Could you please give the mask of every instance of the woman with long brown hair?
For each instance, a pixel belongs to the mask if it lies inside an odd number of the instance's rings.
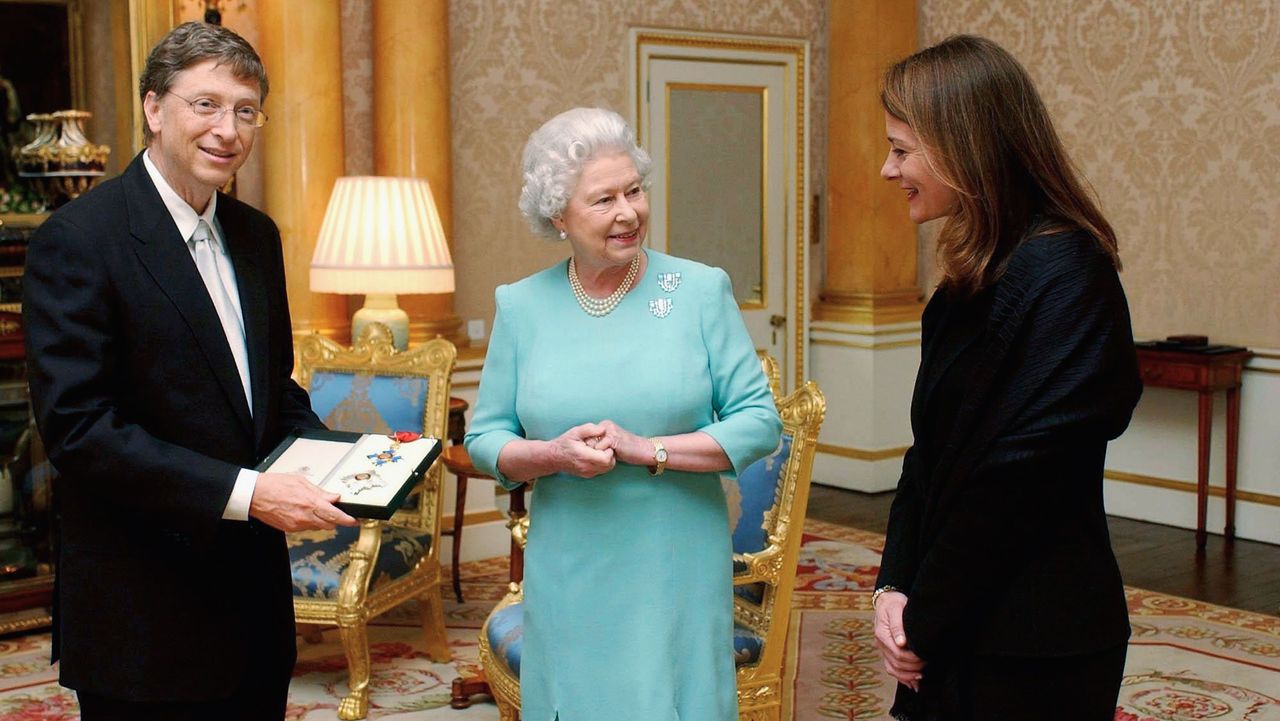
[[[1010,54],[988,39],[957,35],[906,58],[887,70],[882,95],[890,151],[880,174],[904,189],[913,222],[944,219],[936,244],[941,279],[922,317],[922,359],[911,407],[914,442],[903,463],[874,600],[877,640],[887,671],[900,683],[892,714],[903,721],[967,719],[1104,721],[1113,717],[1129,631],[1121,578],[1110,544],[1103,504],[1102,477],[1106,444],[1126,428],[1141,391],[1114,232],[1074,170],[1027,72]]]

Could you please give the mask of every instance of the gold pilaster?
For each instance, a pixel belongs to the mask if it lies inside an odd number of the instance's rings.
[[[278,225],[282,236],[287,287],[295,335],[316,331],[345,343],[351,331],[344,295],[311,293],[309,281],[310,263],[320,226],[334,182],[343,173],[344,161],[340,27],[340,3],[336,0],[308,0],[305,4],[288,0],[263,0],[259,7],[261,35],[258,49],[270,77],[271,91],[265,108],[271,120],[260,132],[258,152],[264,154],[264,208]]]
[[[878,172],[888,151],[883,111],[879,101],[880,80],[885,67],[917,49],[917,3],[898,0],[866,0],[857,3],[831,2],[829,11],[830,45],[828,132],[828,168],[842,170],[828,173],[828,211],[825,284],[812,318],[869,326],[918,321],[922,308],[917,276],[916,226],[910,221],[902,190],[880,178]]]
[[[452,249],[452,178],[448,26],[448,0],[373,0],[374,149],[375,173],[383,176],[423,177],[429,182],[447,239]],[[410,316],[410,343],[415,343],[440,335],[462,346],[469,342],[454,311],[454,293],[399,295],[398,303]]]

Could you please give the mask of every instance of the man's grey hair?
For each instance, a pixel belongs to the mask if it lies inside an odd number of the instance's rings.
[[[643,183],[652,167],[650,156],[637,145],[634,131],[619,114],[603,108],[580,108],[566,111],[552,118],[530,135],[523,152],[522,169],[523,183],[518,206],[534,233],[553,238],[558,237],[558,232],[550,220],[561,215],[579,180],[583,166],[603,152],[621,152],[630,156]]]
[[[236,78],[251,82],[256,81],[260,89],[260,102],[265,101],[268,91],[268,79],[261,59],[253,48],[243,37],[221,26],[195,21],[183,23],[171,30],[150,52],[139,81],[139,98],[145,101],[148,92],[155,92],[158,98],[169,91],[179,73],[191,66],[210,59],[228,67]],[[144,144],[150,144],[152,134],[149,125],[144,120]]]

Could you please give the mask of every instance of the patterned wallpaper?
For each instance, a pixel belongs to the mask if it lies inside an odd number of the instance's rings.
[[[1094,186],[1119,234],[1136,334],[1145,338],[1190,331],[1260,347],[1280,348],[1280,256],[1275,229],[1280,226],[1280,7],[1270,0],[920,0],[920,42],[929,44],[957,31],[983,34],[1003,44],[1029,67],[1076,163]],[[851,0],[651,0],[643,4],[592,0],[450,0],[455,204],[455,258],[461,279],[455,306],[460,317],[492,319],[492,286],[520,278],[563,257],[562,246],[531,237],[517,214],[518,155],[529,132],[552,114],[573,105],[600,104],[626,113],[627,29],[646,26],[804,37],[811,41],[811,190],[820,193],[826,178],[826,7]],[[347,173],[371,171],[371,0],[343,0]],[[931,287],[931,232],[922,232],[924,287]],[[820,255],[815,260],[815,285],[820,285]]]
[[[962,31],[985,35],[1007,47],[1031,72],[1074,160],[1093,185],[1119,235],[1124,281],[1138,337],[1158,337],[1177,332],[1205,333],[1219,340],[1280,349],[1280,100],[1280,3],[1268,0],[920,0],[920,38],[925,45]],[[922,267],[932,274],[932,263],[922,257]]]
[[[639,3],[592,0],[450,0],[450,24],[454,184],[454,259],[460,279],[454,307],[459,317],[492,320],[494,286],[521,278],[566,257],[568,247],[532,236],[515,208],[520,186],[519,156],[528,135],[553,114],[577,105],[600,105],[627,115],[628,32],[631,27],[656,27],[807,38],[811,43],[811,188],[821,188],[825,180],[825,0],[649,0]],[[360,139],[372,137],[369,0],[342,0],[344,27],[343,43],[347,173],[356,172],[372,149]]]

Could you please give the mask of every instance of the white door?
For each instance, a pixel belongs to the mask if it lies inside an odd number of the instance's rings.
[[[768,57],[749,61],[733,57],[673,57],[668,53],[638,54],[643,64],[638,86],[637,123],[641,143],[653,157],[649,194],[651,214],[648,244],[658,250],[723,268],[728,273],[743,316],[757,349],[767,351],[782,363],[784,389],[791,389],[803,376],[803,350],[807,324],[803,246],[797,249],[803,218],[802,172],[794,160],[804,142],[798,142],[794,78],[787,64]]]

